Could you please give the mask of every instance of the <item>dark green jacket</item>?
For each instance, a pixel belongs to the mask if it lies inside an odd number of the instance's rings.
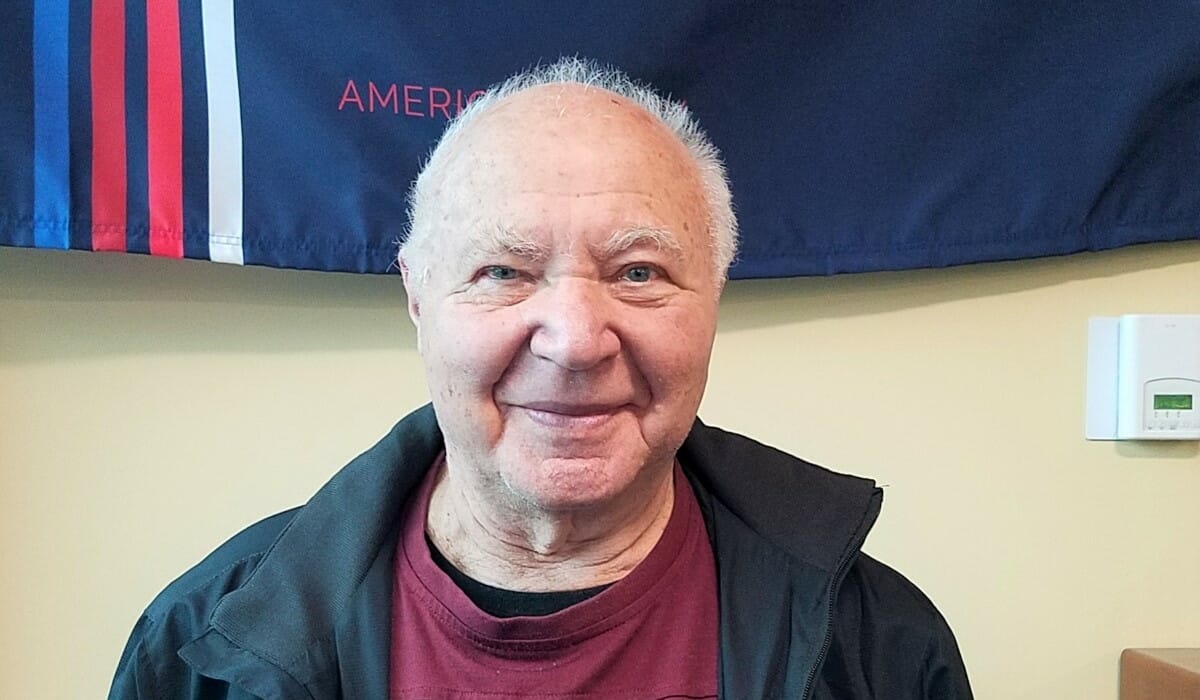
[[[386,437],[339,472],[304,506],[269,518],[240,533],[170,585],[152,602],[136,625],[119,663],[109,698],[175,699],[385,699],[388,687],[393,557],[402,507],[443,445],[432,407],[426,406],[403,419]],[[902,576],[858,551],[879,511],[883,494],[871,481],[832,473],[744,437],[696,423],[678,454],[703,510],[718,566],[721,697],[733,700],[761,698],[971,698],[965,671],[951,631],[932,603]]]

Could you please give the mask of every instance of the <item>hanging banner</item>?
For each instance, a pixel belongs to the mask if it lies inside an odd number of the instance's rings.
[[[1060,254],[1200,236],[1200,4],[1188,0],[1067,2],[1063,0],[880,3],[608,2],[434,3],[194,0],[15,0],[0,7],[0,224],[0,245],[127,252],[279,267],[382,273],[389,270],[405,225],[405,190],[446,123],[485,88],[518,70],[571,54],[596,59],[687,102],[725,155],[744,240],[732,277],[774,277],[927,267]]]

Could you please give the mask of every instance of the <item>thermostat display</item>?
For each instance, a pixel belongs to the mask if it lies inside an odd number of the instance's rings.
[[[1089,321],[1088,388],[1086,438],[1096,440],[1200,440],[1200,413],[1195,399],[1200,393],[1200,315],[1175,316],[1159,315],[1126,315],[1114,318],[1093,318]]]
[[[1153,398],[1153,406],[1155,411],[1164,410],[1187,410],[1189,411],[1193,409],[1193,396],[1190,394],[1155,394]]]

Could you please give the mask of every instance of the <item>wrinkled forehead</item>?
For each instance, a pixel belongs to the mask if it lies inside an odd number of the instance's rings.
[[[448,149],[434,176],[436,194],[444,198],[439,204],[443,206],[465,199],[471,206],[484,205],[488,194],[534,189],[571,195],[605,191],[634,190],[647,192],[666,202],[689,208],[699,203],[701,187],[696,167],[685,147],[667,127],[640,106],[619,95],[598,88],[574,84],[552,84],[532,88],[503,99],[467,125]]]
[[[699,176],[688,150],[668,128],[639,105],[606,90],[574,84],[552,84],[532,88],[503,99],[472,120],[431,164],[421,216],[433,252],[451,253],[444,246],[472,246],[499,227],[524,226],[521,236],[537,232],[530,230],[562,210],[563,201],[586,201],[593,215],[608,201],[639,200],[648,220],[614,220],[612,233],[632,225],[650,225],[679,241],[687,256],[712,257],[708,239],[700,233],[709,229]],[[538,202],[554,202],[555,210],[538,211]]]

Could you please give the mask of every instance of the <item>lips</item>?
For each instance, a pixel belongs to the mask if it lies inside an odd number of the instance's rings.
[[[553,401],[532,401],[514,405],[527,410],[576,417],[582,417],[598,415],[610,415],[626,404],[622,403],[576,403]]]
[[[515,404],[512,406],[526,415],[535,423],[551,428],[576,430],[602,426],[619,413],[626,404],[608,403],[572,403],[553,401],[540,401]]]

